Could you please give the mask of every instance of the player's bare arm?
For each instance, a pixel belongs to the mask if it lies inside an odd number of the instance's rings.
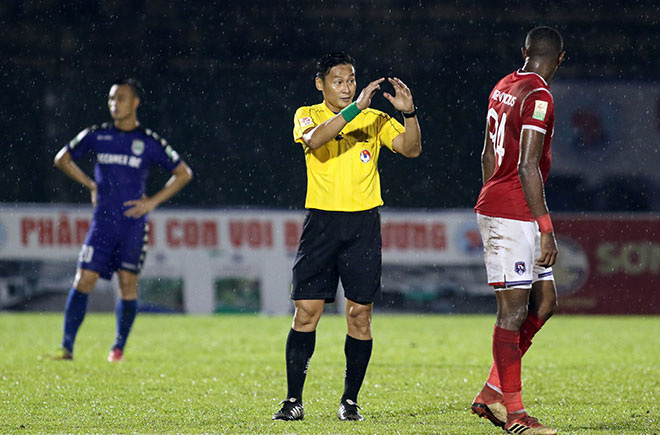
[[[346,120],[340,112],[332,118],[318,125],[305,131],[302,138],[306,145],[312,150],[317,149],[325,145],[336,137],[347,124]],[[363,110],[369,107],[372,99],[376,92],[380,89],[380,85],[385,79],[381,78],[368,84],[361,92],[356,102],[357,108]]]
[[[545,199],[542,175],[539,168],[539,163],[543,149],[544,133],[529,129],[524,129],[521,134],[519,163],[518,164],[518,171],[523,192],[527,203],[533,216],[538,217],[548,214],[548,210]],[[549,267],[554,265],[558,253],[554,232],[546,233],[541,232],[541,257],[537,259],[537,264],[544,267]]]
[[[73,160],[65,145],[56,155],[54,161],[54,165],[72,179],[89,189],[93,206],[96,206],[97,202],[97,192],[98,188],[96,182],[86,175]]]
[[[405,132],[399,135],[393,140],[392,145],[393,149],[398,153],[406,157],[415,158],[419,156],[422,150],[421,143],[421,130],[419,125],[417,115],[410,117],[404,116],[404,120]],[[384,97],[398,110],[404,113],[412,113],[416,111],[411,92],[407,85],[398,78],[388,78],[395,91],[394,96],[387,92],[383,93]]]
[[[492,177],[495,167],[495,160],[494,145],[491,138],[490,129],[490,123],[488,120],[486,126],[486,131],[484,140],[484,144],[481,156],[482,179],[484,184]]]
[[[193,174],[191,168],[184,162],[180,162],[175,168],[172,173],[172,177],[167,182],[163,188],[153,196],[125,202],[124,206],[132,206],[123,215],[136,218],[142,216],[152,211],[158,206],[169,199],[181,190],[192,178]]]

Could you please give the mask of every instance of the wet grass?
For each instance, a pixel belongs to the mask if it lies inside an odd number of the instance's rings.
[[[139,315],[122,364],[109,364],[105,359],[113,337],[114,319],[111,315],[90,313],[80,332],[74,361],[51,361],[42,356],[56,350],[60,339],[61,315],[0,313],[0,349],[2,356],[0,379],[0,433],[136,433],[405,434],[498,434],[502,431],[470,414],[467,408],[484,381],[489,366],[493,316],[412,316],[376,315],[373,324],[375,340],[372,362],[359,399],[366,419],[362,422],[339,422],[335,416],[343,386],[345,322],[341,316],[325,316],[321,321],[305,390],[305,420],[301,422],[271,422],[270,417],[285,394],[284,344],[291,320],[287,317],[243,316],[216,316],[212,317]],[[660,418],[657,408],[660,392],[660,317],[583,317],[557,316],[541,332],[523,363],[524,397],[528,411],[564,434],[660,434]]]

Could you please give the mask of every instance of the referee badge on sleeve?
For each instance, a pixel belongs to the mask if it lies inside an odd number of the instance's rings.
[[[313,121],[312,121],[311,117],[307,116],[299,119],[299,121],[301,128],[305,128],[313,125]]]

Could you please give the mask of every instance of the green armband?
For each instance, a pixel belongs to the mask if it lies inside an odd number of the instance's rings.
[[[340,113],[346,121],[347,123],[353,120],[361,111],[357,106],[356,102],[354,102],[349,105],[343,109],[342,109]]]

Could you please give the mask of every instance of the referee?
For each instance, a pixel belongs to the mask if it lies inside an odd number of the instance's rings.
[[[298,108],[294,117],[294,140],[302,145],[305,155],[308,181],[305,206],[308,210],[293,270],[292,298],[295,304],[293,324],[286,343],[286,359],[288,394],[279,411],[273,415],[273,420],[300,420],[304,417],[302,394],[307,368],[315,347],[315,331],[326,302],[334,302],[340,278],[346,295],[346,316],[348,332],[345,343],[346,367],[344,389],[337,416],[342,420],[363,420],[356,400],[372,353],[371,319],[373,302],[381,289],[381,232],[379,208],[382,204],[377,160],[382,146],[411,159],[421,154],[421,133],[410,89],[399,78],[387,78],[396,92],[383,94],[397,110],[402,112],[405,126],[385,113],[369,108],[373,97],[380,89],[385,77],[368,84],[353,103],[356,91],[355,60],[345,53],[330,53],[317,60],[315,86],[323,95],[323,103]]]

